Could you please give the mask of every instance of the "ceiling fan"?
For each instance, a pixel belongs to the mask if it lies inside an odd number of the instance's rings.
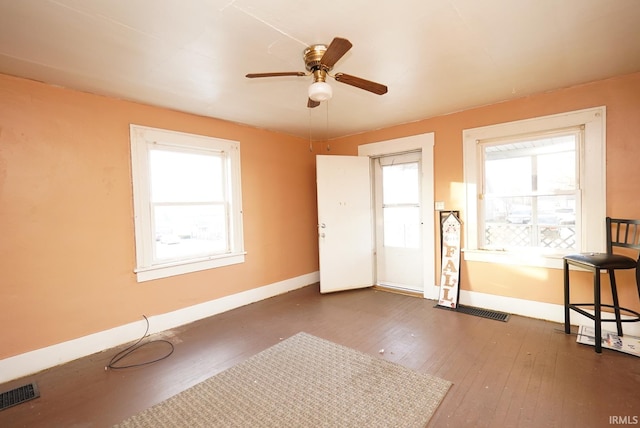
[[[322,44],[316,44],[310,46],[304,50],[303,57],[307,72],[282,72],[260,73],[251,73],[246,75],[247,78],[277,77],[288,76],[306,76],[313,75],[313,83],[310,85],[308,93],[309,97],[307,107],[312,108],[317,107],[322,101],[326,101],[332,97],[332,88],[326,81],[327,76],[333,77],[336,81],[350,85],[379,95],[385,94],[388,90],[387,86],[344,73],[329,74],[336,62],[340,59],[351,49],[352,45],[347,39],[336,37],[332,41],[328,47]]]

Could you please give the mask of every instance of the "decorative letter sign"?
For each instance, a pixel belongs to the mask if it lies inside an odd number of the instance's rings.
[[[457,308],[459,291],[460,249],[460,235],[461,223],[454,213],[450,213],[442,223],[442,268],[440,286],[440,295],[438,305],[453,309]]]

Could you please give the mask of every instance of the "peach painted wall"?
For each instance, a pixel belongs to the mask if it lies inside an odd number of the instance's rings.
[[[615,217],[640,218],[640,198],[637,193],[640,186],[640,73],[623,76],[464,111],[385,129],[334,140],[317,145],[318,153],[356,155],[358,145],[429,132],[435,132],[435,173],[434,192],[436,201],[444,201],[447,209],[465,210],[463,188],[462,131],[466,129],[605,105],[607,109],[607,187],[607,214]],[[562,270],[497,265],[477,262],[463,262],[461,268],[461,288],[484,293],[558,304],[563,303]],[[640,304],[634,279],[629,271],[620,275],[621,301],[631,308],[640,309]],[[576,296],[592,297],[591,277],[577,272],[575,280]]]
[[[306,140],[217,120],[69,90],[0,74],[0,297],[0,359],[59,343],[140,320],[143,315],[158,315],[247,290],[318,271],[315,187],[315,158]],[[240,141],[246,259],[244,264],[137,284],[134,272],[135,261],[129,133],[131,123]]]

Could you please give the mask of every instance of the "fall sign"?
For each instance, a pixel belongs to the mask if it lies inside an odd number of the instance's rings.
[[[440,292],[438,305],[454,309],[456,308],[458,304],[460,269],[460,235],[461,223],[454,213],[450,213],[442,222],[442,268],[440,284]]]

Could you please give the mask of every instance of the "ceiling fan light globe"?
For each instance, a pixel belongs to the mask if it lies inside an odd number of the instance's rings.
[[[308,93],[309,98],[314,101],[319,102],[330,100],[332,96],[332,87],[328,83],[324,82],[315,82],[309,86]]]

